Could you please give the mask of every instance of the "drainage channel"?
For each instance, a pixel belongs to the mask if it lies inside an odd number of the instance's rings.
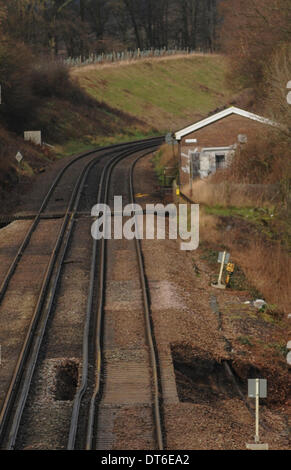
[[[250,378],[264,377],[269,375],[266,371],[262,371],[250,364],[245,365],[237,360],[234,364],[232,360],[223,359],[218,360],[209,353],[193,349],[189,345],[181,344],[171,345],[171,352],[175,375],[177,391],[180,402],[196,404],[207,404],[216,408],[222,402],[227,399],[239,398],[247,408],[251,415],[254,417],[254,413],[253,404],[247,399],[247,379]],[[271,430],[269,425],[262,419],[261,426],[267,430]],[[267,403],[266,399],[262,399],[261,404],[263,407]]]
[[[181,347],[177,349],[172,347],[172,355],[178,394],[180,402],[185,402],[197,404],[209,403],[217,407],[217,401],[227,398],[234,398],[239,396],[238,390],[234,386],[232,378],[227,372],[223,361],[219,362],[213,358],[202,354],[195,356],[189,357],[189,351],[184,351]],[[239,388],[243,385],[240,381]]]

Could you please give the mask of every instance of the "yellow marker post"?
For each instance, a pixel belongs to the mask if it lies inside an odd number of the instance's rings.
[[[226,280],[226,286],[228,286],[230,282],[232,276],[234,272],[235,266],[235,264],[233,263],[228,263],[226,269],[227,273]]]

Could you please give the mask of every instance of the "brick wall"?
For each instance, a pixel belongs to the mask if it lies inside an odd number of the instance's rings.
[[[269,125],[265,124],[240,116],[233,114],[205,127],[185,136],[182,140],[181,145],[183,147],[193,148],[194,144],[186,144],[185,139],[197,139],[197,146],[202,147],[220,147],[233,145],[237,140],[239,134],[244,134],[248,136],[248,141],[256,137],[258,133],[264,132],[264,129],[269,128]]]
[[[238,143],[238,134],[246,135],[249,142],[256,138],[259,133],[266,132],[266,128],[269,129],[269,125],[258,122],[238,115],[233,114],[187,135],[181,139],[180,147],[181,155],[180,181],[182,185],[189,183],[189,173],[188,169],[189,165],[189,158],[186,157],[191,149],[193,152],[196,148],[200,152],[202,148],[221,147],[229,147],[237,143]],[[185,139],[197,139],[197,143],[187,144]],[[211,165],[211,157],[209,161]]]

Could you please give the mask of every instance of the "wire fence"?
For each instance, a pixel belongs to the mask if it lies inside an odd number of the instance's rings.
[[[87,57],[82,57],[82,56],[73,58],[69,57],[62,60],[64,64],[70,67],[75,67],[93,64],[105,64],[119,62],[137,61],[137,60],[149,58],[155,58],[178,55],[208,54],[212,51],[199,50],[181,49],[176,48],[174,49],[170,49],[162,48],[164,49],[136,50],[129,50],[121,52],[116,52],[96,54],[91,54]]]

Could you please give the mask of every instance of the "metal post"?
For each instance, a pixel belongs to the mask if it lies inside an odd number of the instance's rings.
[[[224,251],[223,254],[221,267],[219,276],[218,281],[218,285],[222,284],[221,283],[221,282],[223,271],[225,260],[226,255],[226,251]]]
[[[191,155],[190,160],[190,197],[192,197],[193,189],[192,185],[193,183],[193,160]]]
[[[182,154],[181,145],[181,141],[178,141],[178,151],[179,157],[178,155],[179,161],[179,167],[178,180],[178,184],[181,186],[182,181],[181,180],[182,162],[182,157],[181,152]]]
[[[259,379],[256,379],[256,429],[255,442],[258,443],[259,443],[259,406],[259,389],[260,383]]]
[[[259,430],[259,398],[267,398],[267,381],[264,379],[248,379],[248,396],[251,398],[255,398],[256,402],[256,412],[255,435],[255,443],[246,444],[247,449],[252,450],[269,450],[269,445],[267,444],[260,443]]]

